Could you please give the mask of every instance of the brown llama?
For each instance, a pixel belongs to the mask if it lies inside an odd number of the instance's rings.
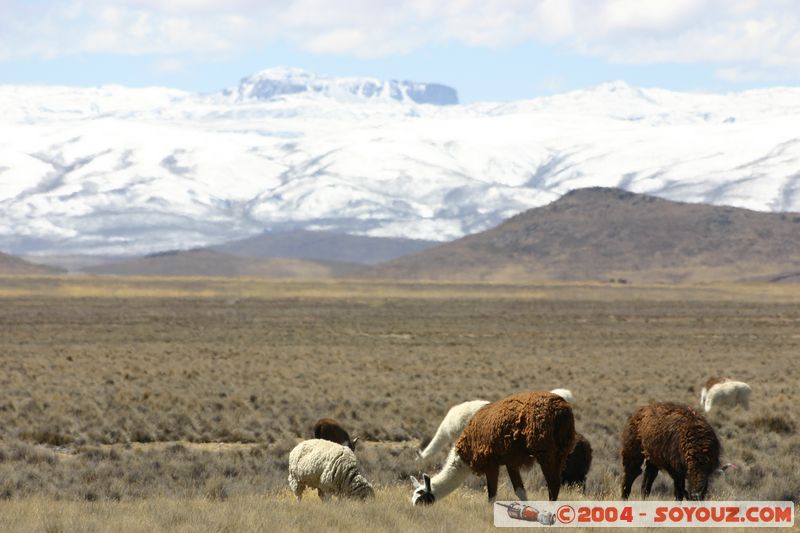
[[[631,415],[623,431],[621,456],[624,475],[622,498],[627,499],[630,494],[633,482],[641,474],[644,463],[642,490],[645,497],[649,495],[654,481],[659,471],[664,470],[672,477],[674,484],[674,495],[677,500],[682,500],[687,496],[693,499],[705,499],[712,475],[732,465],[728,464],[720,470],[721,445],[714,430],[702,415],[688,406],[674,403],[656,403],[640,408]],[[688,494],[685,487],[687,480],[689,487]]]
[[[475,413],[452,448],[442,470],[432,478],[423,474],[424,485],[411,478],[414,489],[412,496],[412,504],[431,504],[453,491],[466,479],[470,472],[485,476],[489,501],[493,502],[496,497],[500,466],[505,466],[517,496],[521,500],[528,499],[519,470],[538,462],[546,481],[550,500],[556,500],[560,489],[562,472],[575,440],[574,419],[571,407],[561,396],[547,392],[523,392],[486,405]]]

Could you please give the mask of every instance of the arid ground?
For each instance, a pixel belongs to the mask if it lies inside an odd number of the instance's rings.
[[[594,459],[585,496],[572,489],[562,492],[562,499],[619,498],[619,434],[628,415],[638,406],[663,399],[698,405],[700,386],[711,375],[725,375],[749,382],[753,388],[752,407],[708,415],[725,447],[724,459],[740,466],[714,481],[711,499],[800,500],[800,366],[800,285],[637,286],[613,284],[512,285],[339,282],[315,283],[254,280],[61,277],[0,278],[0,529],[18,531],[241,531],[409,530],[446,531],[492,530],[492,516],[479,477],[431,508],[411,508],[409,475],[436,471],[444,456],[420,465],[414,451],[431,436],[449,406],[468,399],[497,399],[515,391],[569,388],[574,393],[577,428],[593,443]],[[298,440],[309,437],[313,421],[322,416],[335,417],[364,442],[357,454],[377,490],[376,500],[365,503],[333,501],[322,504],[311,491],[299,505],[286,489],[288,453]],[[531,499],[547,499],[542,477],[536,466],[525,477]],[[672,491],[667,475],[658,476],[655,498],[670,499]],[[513,498],[510,484],[502,474],[499,498]]]

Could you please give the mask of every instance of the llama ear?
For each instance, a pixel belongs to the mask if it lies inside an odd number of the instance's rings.
[[[716,469],[714,473],[717,475],[724,475],[726,470],[730,468],[733,469],[737,469],[738,467],[736,464],[732,463],[727,463],[723,465],[720,468]]]
[[[415,490],[419,488],[421,485],[417,479],[413,476],[410,476],[410,479],[412,483],[412,485]]]
[[[361,436],[356,436],[355,438],[351,440],[351,444],[354,446],[359,441],[360,437]]]
[[[428,493],[432,492],[431,485],[431,479],[429,475],[424,473],[423,476],[423,480],[425,484],[425,488]]]

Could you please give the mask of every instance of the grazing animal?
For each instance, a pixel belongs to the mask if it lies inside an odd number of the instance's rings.
[[[575,445],[571,453],[568,455],[564,469],[562,473],[562,485],[574,484],[580,487],[582,491],[585,491],[586,478],[592,462],[592,448],[588,440],[581,433],[576,433]]]
[[[310,439],[300,443],[289,453],[289,472],[288,481],[290,489],[300,501],[305,488],[317,489],[320,499],[327,500],[332,494],[341,497],[366,499],[374,496],[373,487],[362,474],[354,452],[346,446],[322,439]]]
[[[459,436],[473,415],[482,407],[490,403],[484,400],[471,400],[452,406],[440,424],[435,435],[425,449],[417,452],[420,459],[426,459],[436,453]],[[568,455],[562,477],[562,486],[569,484],[576,484],[584,491],[586,478],[591,465],[592,457],[592,449],[588,440],[581,433],[576,433],[576,442],[572,452]],[[563,389],[555,389],[550,393],[557,394],[569,402],[572,397],[570,391]],[[509,472],[510,477],[515,475]]]
[[[704,409],[705,407],[705,401],[708,392],[715,384],[731,381],[731,379],[726,377],[711,377],[705,383],[701,390],[700,407]]]
[[[452,448],[442,470],[432,478],[424,473],[422,485],[412,476],[413,491],[411,500],[413,505],[434,503],[457,488],[471,472],[486,477],[489,501],[493,502],[496,496],[500,465],[505,465],[517,497],[523,500],[528,499],[519,471],[520,467],[530,467],[534,461],[539,463],[546,481],[550,500],[556,500],[560,489],[562,471],[575,440],[574,417],[569,403],[559,396],[548,392],[522,392],[489,404],[478,410],[471,419]]]
[[[622,434],[622,447],[621,456],[624,475],[622,498],[627,499],[634,481],[642,472],[642,463],[645,467],[642,488],[643,496],[648,496],[659,470],[664,470],[672,477],[674,484],[674,495],[677,500],[682,500],[688,495],[685,487],[687,480],[689,485],[688,496],[693,499],[705,499],[711,476],[732,464],[720,469],[721,445],[714,430],[702,415],[688,406],[674,403],[655,403],[638,409],[629,418]]]
[[[700,397],[704,400],[703,406],[704,412],[709,412],[715,407],[728,407],[732,408],[739,404],[745,409],[749,409],[749,401],[752,390],[748,384],[743,382],[729,380],[723,382],[717,383],[709,388],[704,398]]]
[[[347,446],[355,452],[357,442],[359,437],[351,440],[349,434],[341,426],[337,421],[329,418],[322,418],[315,423],[313,429],[314,438],[319,439],[323,439],[338,443]]]
[[[458,404],[450,408],[440,424],[434,436],[425,449],[416,452],[420,458],[425,459],[436,453],[455,440],[461,433],[474,414],[481,408],[491,402],[484,400],[473,400]],[[549,392],[560,396],[568,402],[573,403],[573,397],[571,392],[567,389],[555,389]]]
[[[562,397],[562,398],[570,403],[574,403],[574,399],[571,391],[567,389],[558,388],[550,391],[552,393]]]
[[[440,424],[433,438],[423,450],[417,452],[420,458],[425,459],[434,454],[446,446],[449,446],[461,433],[475,413],[481,408],[491,402],[483,400],[473,400],[458,404],[450,408]]]

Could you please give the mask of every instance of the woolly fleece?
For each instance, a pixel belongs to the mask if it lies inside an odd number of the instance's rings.
[[[323,439],[310,439],[300,443],[289,453],[289,473],[288,480],[290,489],[300,499],[305,488],[318,489],[320,498],[324,499],[330,495],[363,499],[374,496],[374,489],[362,474],[355,454],[348,447]]]

